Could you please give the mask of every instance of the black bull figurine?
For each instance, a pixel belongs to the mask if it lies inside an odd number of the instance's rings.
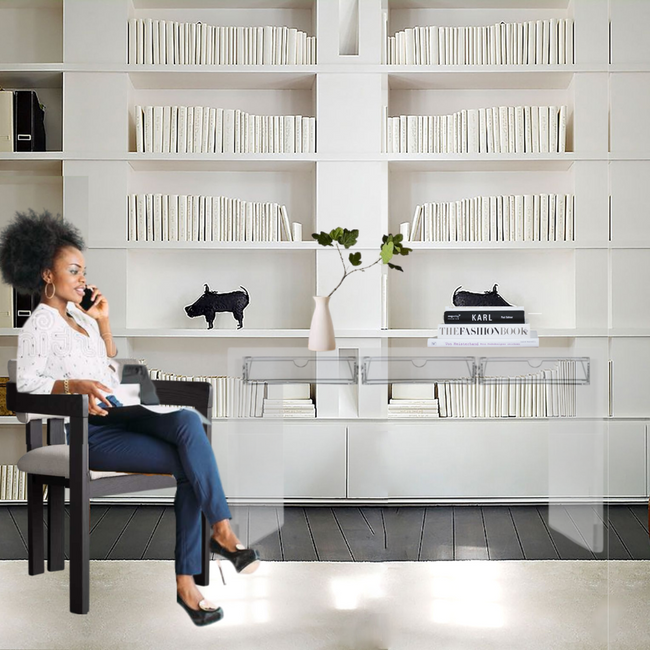
[[[221,293],[209,290],[208,284],[204,284],[205,289],[203,294],[191,305],[185,307],[186,314],[192,318],[200,316],[204,316],[208,324],[208,329],[212,329],[215,316],[217,312],[231,312],[238,323],[237,329],[243,328],[243,312],[245,308],[249,303],[249,295],[247,290],[242,286],[243,291],[236,291],[225,293]]]

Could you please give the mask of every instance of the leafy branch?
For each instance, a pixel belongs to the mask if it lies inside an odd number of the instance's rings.
[[[343,268],[343,277],[327,297],[331,297],[349,275],[358,271],[364,271],[381,262],[390,268],[403,272],[401,267],[389,261],[396,255],[408,255],[412,250],[402,245],[403,234],[394,235],[390,234],[382,236],[382,242],[379,256],[373,263],[361,268],[362,260],[360,252],[349,253],[348,260],[354,269],[349,269],[346,265],[341,248],[349,249],[356,244],[359,232],[357,229],[353,230],[338,227],[327,233],[322,231],[318,233],[312,233],[312,238],[316,239],[321,246],[335,246],[339,254]]]

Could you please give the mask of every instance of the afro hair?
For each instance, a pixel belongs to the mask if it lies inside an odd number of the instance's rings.
[[[41,274],[44,270],[52,268],[59,249],[66,246],[73,246],[82,252],[86,246],[80,232],[76,227],[64,220],[58,215],[54,218],[47,210],[38,215],[30,208],[27,214],[17,212],[15,220],[0,233],[0,271],[4,282],[14,287],[18,293],[30,295],[40,294],[45,284]]]

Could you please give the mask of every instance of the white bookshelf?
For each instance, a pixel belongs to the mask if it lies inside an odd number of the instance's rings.
[[[506,300],[523,305],[541,343],[534,356],[591,358],[591,384],[577,388],[577,417],[557,419],[454,418],[416,421],[387,417],[388,386],[315,386],[316,420],[218,419],[213,432],[214,446],[227,495],[234,503],[283,497],[290,501],[464,500],[545,500],[561,491],[567,499],[589,498],[580,481],[559,487],[556,471],[581,463],[581,445],[603,452],[610,482],[598,484],[601,498],[642,499],[649,491],[647,428],[650,381],[641,369],[650,363],[650,308],[641,291],[650,281],[650,223],[645,217],[650,152],[650,47],[640,27],[650,16],[645,2],[573,0],[365,0],[359,4],[359,27],[339,34],[338,3],[327,0],[253,0],[243,8],[238,0],[29,0],[0,3],[0,18],[22,45],[0,44],[0,86],[35,89],[47,107],[48,152],[0,155],[0,195],[5,223],[16,210],[49,208],[78,224],[86,238],[89,275],[108,297],[119,356],[146,359],[149,366],[181,374],[222,375],[236,371],[235,353],[305,354],[314,295],[328,293],[340,278],[338,255],[315,244],[310,233],[342,226],[360,229],[359,249],[369,262],[384,232],[397,232],[419,204],[498,194],[559,193],[575,194],[575,242],[413,242],[413,254],[399,259],[405,273],[388,273],[388,328],[383,330],[379,267],[346,280],[330,303],[339,349],[372,355],[446,354],[426,347],[456,286],[482,292],[497,282]],[[443,114],[466,108],[516,104],[567,105],[567,152],[552,154],[387,154],[381,148],[382,113]],[[299,114],[317,117],[317,151],[309,154],[135,154],[134,106],[180,104],[239,108],[256,114]],[[386,13],[388,33],[417,25],[475,25],[552,18],[574,19],[574,65],[410,66],[382,64],[382,15]],[[235,25],[289,25],[317,37],[317,64],[301,66],[140,65],[127,63],[127,20],[147,18]],[[303,242],[126,242],[126,195],[147,192],[217,195],[286,205],[289,219],[303,224]],[[240,331],[230,313],[219,315],[210,331],[202,319],[188,320],[181,309],[199,296],[205,283],[222,292],[245,286],[252,296]],[[21,425],[4,419],[1,462],[15,462],[24,443]],[[5,328],[2,364],[14,356],[18,330]],[[35,23],[48,35],[41,43],[26,38]],[[502,356],[502,350],[485,348],[485,356]],[[512,356],[528,356],[529,350],[512,350]],[[134,498],[174,494],[169,490]]]

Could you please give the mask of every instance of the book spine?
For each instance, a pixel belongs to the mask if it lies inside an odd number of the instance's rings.
[[[524,310],[515,310],[493,311],[487,310],[467,311],[459,311],[449,310],[445,311],[443,319],[445,324],[521,324],[525,323],[525,314]]]

